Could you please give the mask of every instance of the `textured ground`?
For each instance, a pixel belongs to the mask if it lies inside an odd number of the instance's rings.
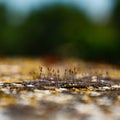
[[[105,64],[86,63],[82,61],[76,60],[64,60],[48,66],[47,62],[40,59],[11,58],[5,59],[1,58],[0,61],[0,119],[5,120],[102,120],[120,120],[120,71],[118,67],[112,66]]]

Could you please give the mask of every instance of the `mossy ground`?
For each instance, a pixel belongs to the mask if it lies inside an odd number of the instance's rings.
[[[61,119],[66,120],[70,119],[77,120],[78,118],[86,120],[97,119],[95,120],[102,119],[113,119],[117,120],[120,119],[120,113],[119,115],[120,107],[120,70],[118,67],[106,64],[91,63],[87,63],[83,61],[77,60],[68,60],[57,61],[54,65],[53,63],[48,65],[44,60],[37,58],[38,59],[14,58],[6,58],[8,59],[1,58],[0,61],[0,114],[5,120],[12,119],[17,120],[21,119],[48,120],[48,119],[53,120],[57,120]]]

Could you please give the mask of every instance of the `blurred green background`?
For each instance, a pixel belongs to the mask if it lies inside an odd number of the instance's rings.
[[[118,63],[120,62],[120,4],[120,0],[99,0],[95,2],[95,0],[84,0],[87,2],[83,2],[83,0],[77,1],[77,0],[69,2],[68,0],[61,0],[61,2],[58,0],[46,0],[41,2],[36,0],[36,5],[34,0],[31,2],[33,0],[18,0],[18,4],[16,0],[9,0],[11,1],[5,0],[3,1],[1,0],[0,5],[0,56],[41,56],[50,55],[60,57],[75,57],[87,60],[104,61]],[[99,1],[102,5],[100,7]],[[109,1],[104,3],[103,1]],[[92,2],[90,5],[90,1]]]

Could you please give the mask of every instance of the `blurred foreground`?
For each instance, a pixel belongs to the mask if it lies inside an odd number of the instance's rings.
[[[40,59],[12,58],[5,59],[0,59],[0,118],[3,120],[63,120],[94,120],[108,119],[111,120],[120,120],[120,115],[119,113],[120,109],[120,71],[117,67],[105,64],[86,63],[82,61],[78,60],[73,60],[67,59],[48,66],[44,60]]]

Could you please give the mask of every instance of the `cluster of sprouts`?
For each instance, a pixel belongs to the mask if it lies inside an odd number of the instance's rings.
[[[36,75],[36,79],[34,76],[33,80],[34,79],[32,83],[33,84],[37,85],[39,87],[47,86],[64,87],[72,88],[73,87],[82,88],[86,88],[91,86],[93,87],[110,86],[111,86],[112,82],[110,82],[108,76],[108,72],[105,73],[107,74],[99,74],[95,72],[94,74],[93,74],[89,72],[83,75],[82,73],[79,73],[79,71],[76,67],[64,69],[60,69],[49,67],[41,67],[40,65],[39,69],[39,73]],[[35,77],[35,74],[34,75]]]
[[[77,76],[77,70],[75,66],[72,70],[72,68],[70,69],[63,69],[65,70],[61,69],[63,70],[53,68],[51,67],[44,68],[40,66],[39,69],[39,73],[38,78],[41,79],[52,79],[50,80],[54,79],[63,80],[71,79],[75,79],[76,74]]]

